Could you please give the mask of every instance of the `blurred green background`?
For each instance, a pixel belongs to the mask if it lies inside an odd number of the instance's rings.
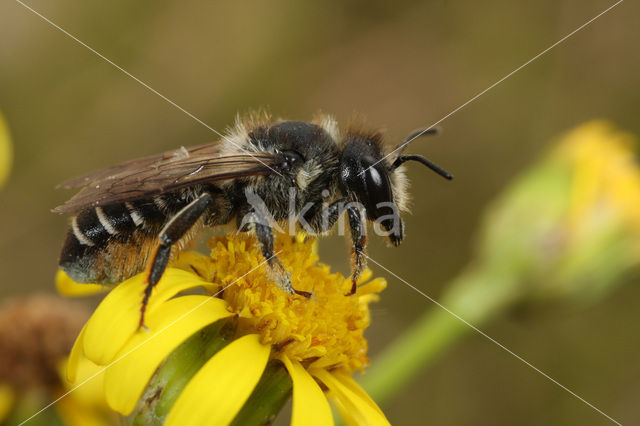
[[[417,127],[430,125],[612,4],[603,0],[516,2],[502,0],[409,2],[360,1],[290,2],[119,1],[95,2],[32,0],[28,4],[217,130],[231,124],[236,113],[267,105],[276,116],[306,120],[319,110],[332,113],[344,124],[355,111],[364,114],[372,125],[386,128],[388,142],[395,143]],[[67,219],[48,212],[72,194],[53,190],[56,183],[72,176],[138,156],[214,140],[217,136],[14,1],[0,3],[0,105],[13,135],[15,155],[12,176],[0,195],[0,294],[3,298],[38,290],[53,291],[53,277]],[[592,118],[608,118],[627,130],[640,135],[640,58],[638,26],[640,6],[628,0],[442,123],[443,136],[415,141],[410,151],[423,154],[454,173],[455,181],[447,182],[419,167],[411,166],[413,213],[406,217],[407,237],[401,248],[389,249],[379,237],[371,240],[371,256],[435,299],[444,285],[468,261],[479,216],[487,202],[519,171],[536,158],[555,135]],[[640,423],[640,378],[638,312],[640,289],[637,276],[599,305],[576,309],[565,305],[523,306],[484,329],[488,334],[624,424]],[[605,424],[607,420],[479,335],[471,335],[384,407],[391,423],[408,425]],[[432,304],[391,276],[389,286],[374,310],[370,332],[371,358]],[[320,244],[323,260],[348,273],[348,248],[340,237],[329,237]]]

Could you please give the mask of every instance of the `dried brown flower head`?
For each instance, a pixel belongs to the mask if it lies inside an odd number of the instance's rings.
[[[83,305],[51,295],[38,294],[26,297],[9,300],[0,305],[0,383],[8,384],[15,389],[54,388],[60,384],[58,370],[60,363],[68,354],[78,333],[89,316],[89,311]]]

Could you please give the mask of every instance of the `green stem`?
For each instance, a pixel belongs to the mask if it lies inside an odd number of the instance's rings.
[[[207,361],[236,337],[237,320],[231,319],[216,322],[196,333],[175,349],[158,369],[148,385],[135,410],[132,414],[123,419],[125,425],[161,425],[184,388]],[[249,398],[234,420],[233,425],[263,425],[271,422],[291,396],[292,384],[290,377],[281,362],[272,359],[268,364],[258,384]]]
[[[190,337],[173,351],[159,368],[151,380],[133,413],[122,420],[124,425],[158,425],[162,424],[174,403],[184,388],[192,378],[209,359],[233,340],[238,323],[233,319],[219,321],[204,328]]]
[[[231,424],[235,426],[254,425],[262,425],[271,424],[285,403],[289,400],[292,390],[292,382],[286,369],[280,361],[273,360],[269,362],[258,384],[250,397],[244,405]]]
[[[475,268],[464,273],[452,282],[442,300],[442,305],[447,309],[437,306],[430,309],[408,330],[377,358],[362,379],[362,385],[372,398],[379,403],[383,403],[411,381],[419,372],[427,367],[463,336],[473,330],[465,321],[474,326],[480,326],[492,317],[499,313],[518,296],[518,289],[509,272]]]

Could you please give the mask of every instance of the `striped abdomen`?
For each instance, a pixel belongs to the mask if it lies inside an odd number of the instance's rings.
[[[102,206],[81,211],[73,219],[60,255],[59,265],[74,281],[89,283],[117,283],[143,270],[155,245],[157,236],[163,226],[172,215],[185,205],[187,201],[176,197],[157,196],[150,199]]]

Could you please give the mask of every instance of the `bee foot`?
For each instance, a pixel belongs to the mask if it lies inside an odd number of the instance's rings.
[[[352,281],[352,286],[349,292],[344,295],[347,296],[351,296],[355,294],[356,294],[357,288],[357,283],[354,281]]]
[[[295,289],[293,290],[295,294],[302,296],[308,299],[313,299],[314,297],[313,292],[311,292],[296,290]]]
[[[273,268],[272,271],[272,277],[275,282],[278,286],[280,288],[291,295],[298,295],[302,296],[306,298],[313,298],[313,293],[294,289],[294,288],[291,282],[291,274],[283,268]]]
[[[150,332],[150,328],[144,323],[144,319],[142,317],[141,320],[140,319],[138,330],[144,331],[146,332]]]

